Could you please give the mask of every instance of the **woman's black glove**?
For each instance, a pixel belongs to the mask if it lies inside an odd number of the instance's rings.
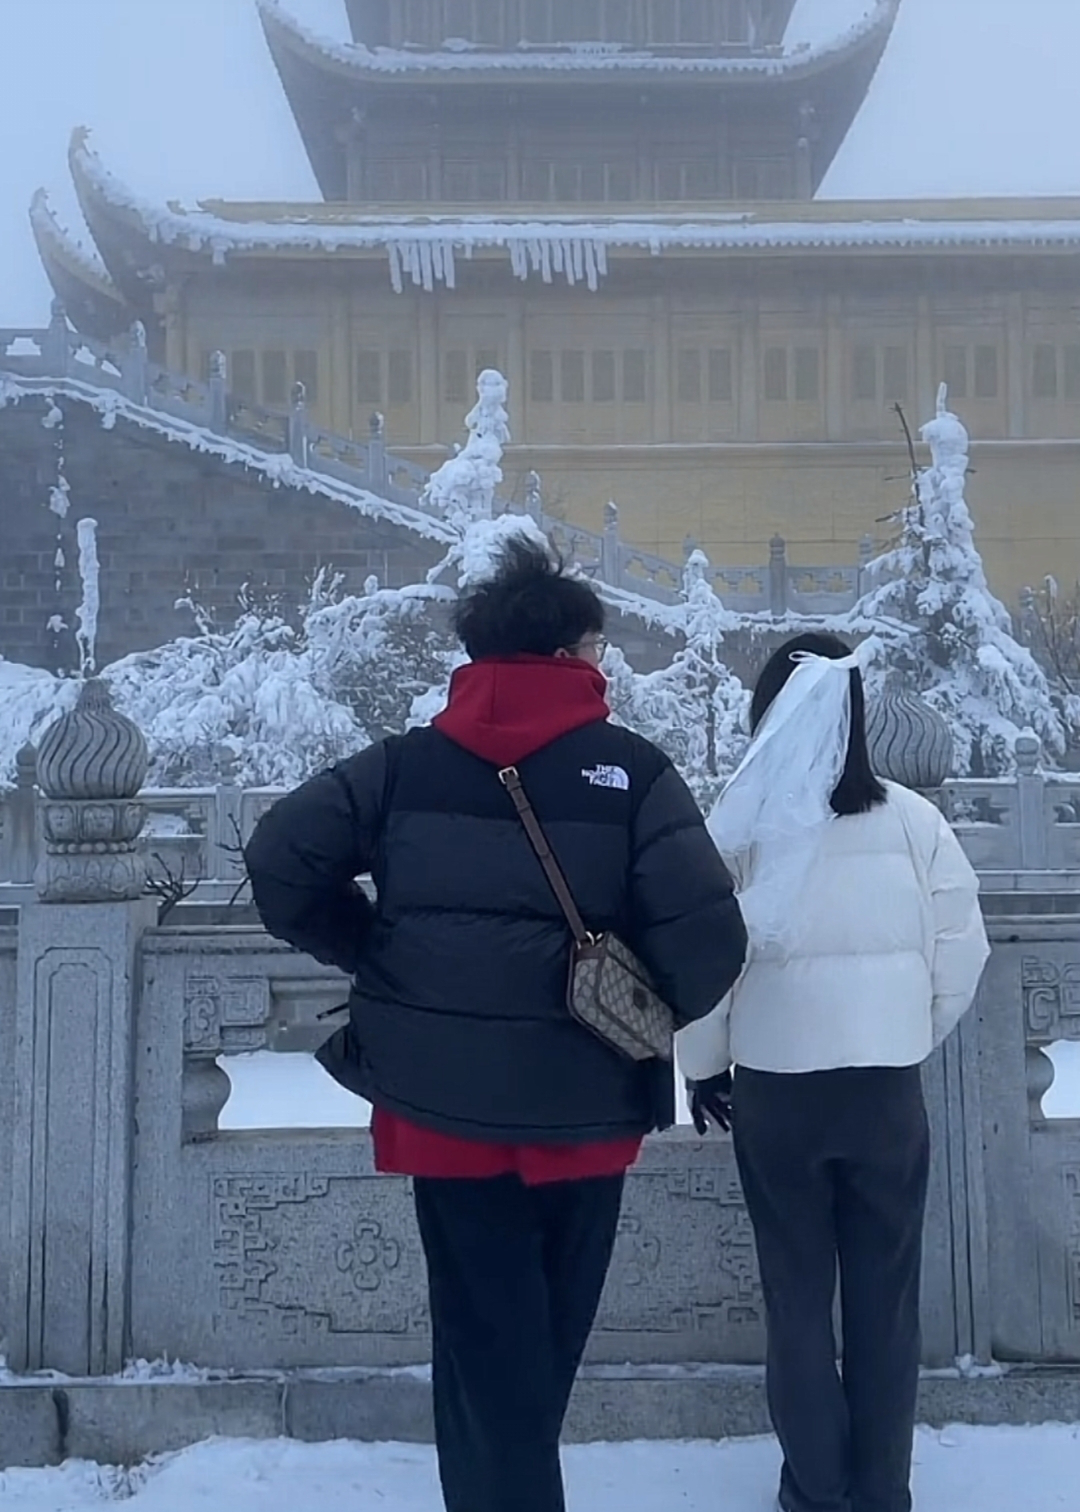
[[[688,1081],[689,1105],[694,1128],[699,1136],[704,1137],[707,1133],[710,1120],[726,1133],[731,1130],[731,1101],[733,1086],[733,1074],[729,1071],[702,1081]]]

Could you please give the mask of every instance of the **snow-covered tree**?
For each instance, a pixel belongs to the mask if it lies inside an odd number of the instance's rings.
[[[506,379],[494,369],[484,369],[477,378],[477,403],[464,420],[469,438],[461,449],[430,476],[425,492],[426,503],[462,532],[473,522],[493,516],[495,492],[503,479],[501,465],[504,447],[511,439],[507,407],[508,387]]]
[[[233,630],[222,633],[203,623],[200,634],[114,664],[104,672],[119,707],[139,723],[150,743],[153,781],[182,784],[214,781],[226,760],[241,785],[291,784],[389,734],[401,733],[414,722],[413,706],[435,685],[445,685],[456,654],[448,622],[449,590],[425,585],[383,590],[372,577],[361,596],[342,595],[340,581],[321,572],[294,624],[274,605],[247,604]]]
[[[469,437],[464,447],[431,475],[423,498],[454,527],[458,537],[445,556],[428,574],[428,583],[446,582],[456,571],[457,587],[462,588],[494,571],[500,547],[510,533],[527,533],[547,542],[529,517],[495,514],[495,492],[503,478],[501,464],[505,445],[511,440],[507,408],[508,386],[504,377],[493,369],[485,369],[477,379],[478,402],[465,419]]]
[[[338,580],[318,576],[308,602],[291,620],[275,602],[243,598],[239,619],[231,629],[219,630],[195,604],[196,632],[149,651],[131,654],[101,671],[118,708],[134,720],[147,736],[151,755],[150,784],[160,786],[212,785],[227,771],[243,786],[295,785],[311,773],[423,720],[431,689],[444,689],[459,655],[447,621],[452,592],[426,585],[384,591],[371,579],[361,597],[342,596]],[[0,662],[0,788],[13,782],[16,751],[74,703],[78,681]]]
[[[375,578],[369,578],[362,597],[340,597],[334,585],[317,582],[315,595],[303,621],[304,640],[317,684],[347,705],[371,742],[424,722],[424,709],[433,689],[444,689],[461,656],[448,622],[455,594],[449,589],[426,584],[383,590]]]
[[[1047,576],[1039,593],[1029,590],[1025,593],[1021,621],[1021,634],[1047,677],[1055,705],[1061,715],[1073,759],[1080,746],[1080,581],[1064,593],[1056,578]]]
[[[908,627],[908,635],[882,641],[868,670],[871,687],[880,686],[889,675],[899,675],[947,718],[954,732],[958,770],[963,773],[996,774],[1010,770],[1016,737],[1032,728],[1052,756],[1064,749],[1064,730],[1046,678],[1028,649],[1016,640],[1008,611],[990,592],[965,495],[969,455],[969,432],[947,406],[947,388],[940,386],[936,417],[920,431],[931,450],[931,465],[914,475],[912,504],[903,513],[900,542],[869,569],[878,583],[853,610],[853,618],[898,620]]]
[[[709,583],[709,561],[700,550],[692,552],[684,573],[682,601],[671,617],[671,628],[684,637],[684,643],[669,665],[651,673],[635,673],[618,647],[609,649],[604,668],[609,680],[609,700],[617,720],[661,746],[676,764],[703,808],[709,808],[744,751],[749,694],[723,658],[724,635],[737,624]]]
[[[106,668],[101,675],[110,686],[116,707],[135,721],[146,735],[151,753],[150,784],[166,786],[210,785],[218,781],[226,767],[241,786],[294,785],[311,773],[364,747],[370,740],[353,710],[328,687],[321,668],[306,641],[302,628],[290,623],[276,606],[247,603],[233,628],[222,632],[205,624],[197,635],[177,639],[151,651],[135,653]]]

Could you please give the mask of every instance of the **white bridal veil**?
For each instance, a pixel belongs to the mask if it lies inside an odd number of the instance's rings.
[[[708,822],[711,835],[739,881],[739,896],[753,952],[787,955],[796,943],[801,915],[801,894],[822,828],[835,817],[829,801],[845,767],[851,724],[850,672],[859,666],[859,653],[837,660],[797,651],[791,656],[796,667],[764,717],[741,763],[716,802]]]

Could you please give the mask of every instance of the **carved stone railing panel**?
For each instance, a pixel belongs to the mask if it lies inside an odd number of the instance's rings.
[[[148,368],[147,403],[156,409],[162,410],[170,415],[196,425],[207,425],[211,415],[211,391],[208,384],[151,364]]]
[[[711,578],[713,587],[727,608],[738,613],[765,613],[769,607],[767,575],[762,568],[719,568],[712,571]]]
[[[273,1042],[279,1025],[309,1023],[342,1003],[348,986],[341,976],[271,942],[258,931],[163,929],[145,936],[142,965],[146,985],[137,1025],[132,1327],[134,1352],[235,1369],[399,1365],[427,1361],[430,1345],[423,1262],[407,1182],[375,1175],[369,1135],[345,1130],[216,1133],[216,1107],[224,1092],[217,1058]],[[601,1363],[759,1362],[763,1357],[763,1309],[752,1238],[728,1139],[704,1140],[683,1129],[649,1142],[629,1179],[613,1264],[588,1357]],[[950,1227],[943,1165],[931,1201],[926,1324],[928,1362],[945,1363],[956,1352]],[[932,1098],[932,1118],[941,1123],[940,1103]]]
[[[979,870],[996,870],[1020,867],[1019,811],[1015,784],[1004,780],[950,779],[936,796],[946,818],[954,829],[973,865]]]
[[[146,818],[140,838],[140,844],[150,872],[157,878],[167,874],[193,882],[215,876],[211,850],[215,794],[213,789],[146,789]]]
[[[1042,793],[1041,816],[1047,838],[1047,863],[1052,869],[1071,870],[1080,869],[1080,783],[1076,779],[1054,775],[1047,777]]]
[[[1029,949],[1022,954],[1020,965],[1023,1017],[1027,1041],[1030,1045],[1045,1046],[1060,1040],[1080,1040],[1080,940],[1075,947],[1057,947],[1052,950]]]
[[[230,401],[229,422],[229,433],[237,438],[272,452],[284,452],[288,450],[288,418],[286,414],[266,408],[252,401],[235,397]]]

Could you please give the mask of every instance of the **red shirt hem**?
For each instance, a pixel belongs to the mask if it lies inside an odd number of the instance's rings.
[[[372,1120],[375,1169],[380,1173],[434,1179],[489,1179],[515,1173],[527,1186],[622,1175],[636,1162],[644,1139],[637,1137],[562,1146],[507,1145],[468,1140],[421,1128],[385,1110],[375,1109]]]

